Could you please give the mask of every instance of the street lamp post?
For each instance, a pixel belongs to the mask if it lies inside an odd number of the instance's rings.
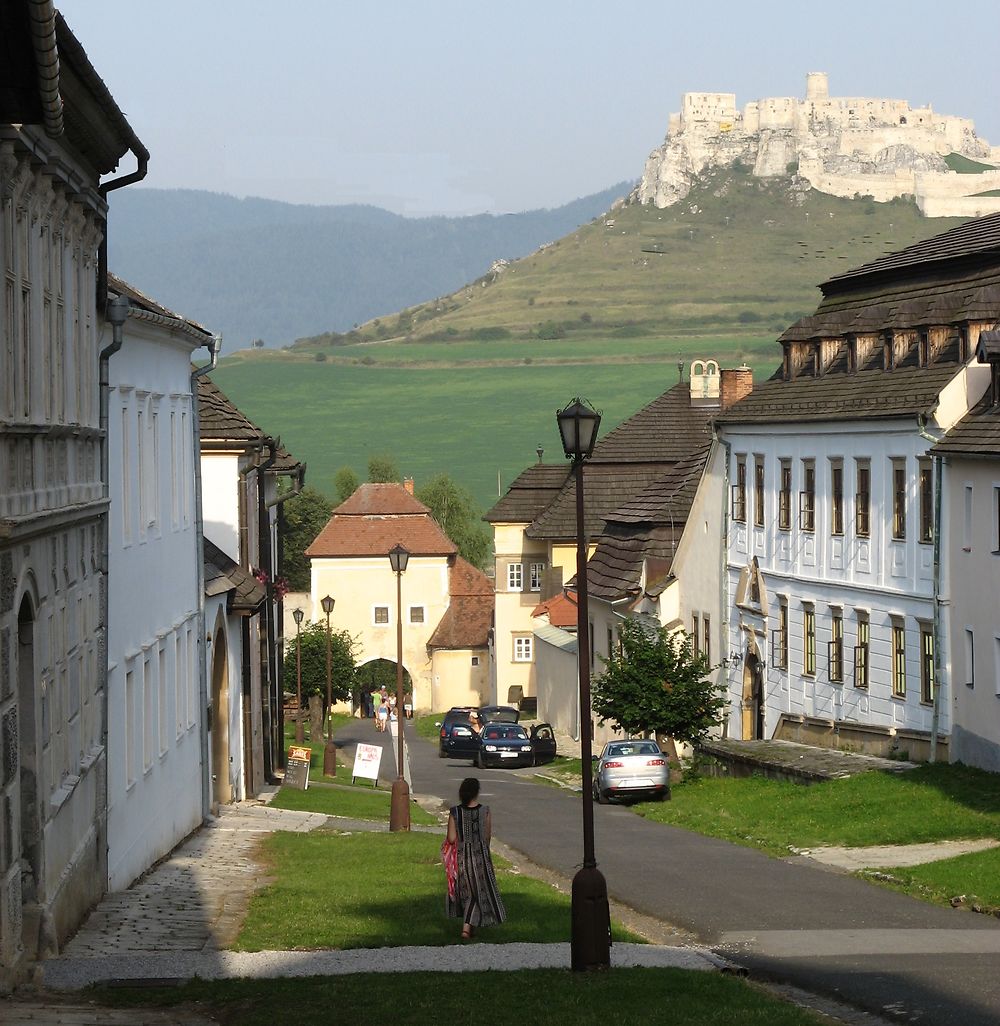
[[[577,628],[582,776],[582,799],[584,856],[582,867],[572,880],[571,915],[571,964],[574,971],[604,970],[610,967],[610,919],[606,881],[596,864],[594,835],[592,776],[592,732],[590,683],[588,587],[587,576],[587,542],[585,537],[583,463],[592,453],[601,419],[600,414],[578,398],[556,414],[565,455],[573,461],[576,497],[577,570]]]
[[[404,716],[402,630],[401,576],[406,569],[410,553],[402,544],[397,544],[389,553],[390,565],[396,576],[397,590],[397,611],[396,708],[398,773],[391,789],[390,822],[390,831],[410,831],[409,788],[404,775]]]
[[[293,612],[293,617],[296,627],[296,652],[297,674],[297,703],[295,736],[297,744],[302,744],[304,740],[304,725],[302,721],[302,697],[301,674],[301,653],[300,630],[304,614],[302,608],[296,608]]]
[[[332,735],[332,679],[331,656],[331,630],[330,617],[335,605],[335,599],[327,594],[321,601],[321,605],[326,617],[326,701],[327,705],[326,742],[324,750],[324,764],[323,773],[327,776],[336,776],[336,747]]]

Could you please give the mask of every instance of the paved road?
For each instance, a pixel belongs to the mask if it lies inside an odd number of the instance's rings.
[[[646,820],[619,806],[595,807],[596,852],[612,897],[640,911],[691,931],[699,940],[761,976],[786,981],[897,1020],[929,1026],[998,1026],[1000,1015],[1000,921],[992,917],[935,907],[800,859],[776,860],[749,849]],[[436,747],[416,739],[407,723],[414,790],[455,802],[460,779],[473,774],[482,780],[481,799],[493,809],[495,836],[541,865],[571,876],[582,858],[581,800],[579,795],[531,783],[526,771],[477,770],[467,761],[438,759]],[[381,739],[366,720],[343,731],[338,741]]]

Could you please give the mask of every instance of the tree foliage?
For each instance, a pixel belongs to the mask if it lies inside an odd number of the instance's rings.
[[[622,622],[619,631],[620,648],[607,661],[605,671],[592,683],[592,706],[602,723],[609,721],[618,729],[630,734],[653,732],[671,737],[675,740],[693,744],[706,740],[712,728],[720,723],[727,703],[723,686],[707,677],[711,669],[705,655],[693,652],[690,640],[681,632],[671,634],[661,626],[653,627],[631,618]]]
[[[429,508],[432,516],[452,542],[457,546],[462,557],[481,570],[485,569],[491,553],[491,540],[488,528],[481,522],[481,512],[468,490],[458,484],[447,474],[441,472],[416,491],[416,497]]]
[[[368,461],[368,481],[372,483],[398,483],[401,479],[398,465],[394,457],[384,454],[378,454],[370,457]]]
[[[345,465],[337,470],[334,476],[333,481],[338,506],[353,494],[360,484],[360,480],[352,467]]]
[[[331,514],[331,505],[327,497],[316,489],[307,486],[297,495],[289,499],[283,505],[284,527],[283,542],[283,559],[280,573],[285,577],[290,589],[296,591],[308,591],[310,587],[310,562],[303,553],[326,524]]]
[[[326,701],[326,649],[327,639],[325,618],[322,622],[302,624],[298,640],[301,644],[302,692],[304,705],[309,695],[318,694]],[[331,631],[331,693],[334,701],[345,701],[351,694],[355,681],[354,642],[347,631]],[[296,694],[297,684],[297,638],[293,635],[286,642],[283,666],[283,688],[286,693]]]

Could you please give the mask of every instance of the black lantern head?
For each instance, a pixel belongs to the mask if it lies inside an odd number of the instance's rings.
[[[410,554],[408,550],[401,544],[397,544],[389,553],[389,557],[392,570],[397,574],[405,572]]]
[[[321,605],[325,614],[329,616],[333,611],[335,604],[335,599],[327,594],[326,596],[321,599]]]
[[[293,612],[293,618],[295,623],[297,627],[301,625],[304,617],[304,611],[300,608],[296,608]]]
[[[564,451],[567,457],[576,460],[585,459],[591,456],[597,438],[601,417],[600,413],[591,408],[586,402],[578,397],[562,410],[557,412],[557,418]]]

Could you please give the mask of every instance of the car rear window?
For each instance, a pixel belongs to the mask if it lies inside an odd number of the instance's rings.
[[[527,737],[525,730],[519,726],[501,726],[491,725],[486,730],[485,737],[490,740],[525,740]]]
[[[635,742],[618,744],[609,748],[607,755],[617,757],[624,757],[640,755],[657,755],[662,754],[655,742]]]

